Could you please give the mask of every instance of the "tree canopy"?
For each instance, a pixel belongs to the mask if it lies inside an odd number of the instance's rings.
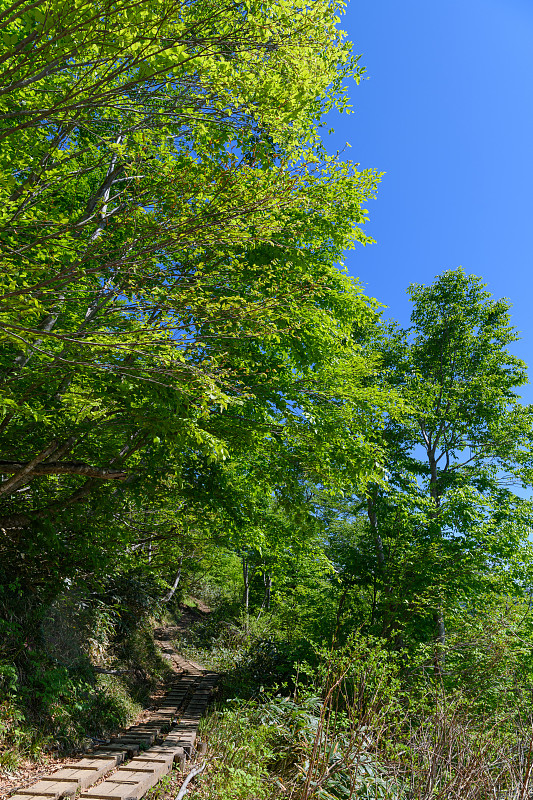
[[[344,5],[336,0],[244,2],[141,0],[0,0],[0,733],[3,697],[24,699],[61,660],[50,645],[55,618],[74,619],[82,640],[78,662],[60,666],[94,693],[94,666],[107,646],[124,661],[149,616],[178,609],[188,592],[198,591],[234,614],[274,620],[294,661],[337,651],[364,638],[363,650],[398,666],[398,685],[413,686],[416,671],[431,673],[432,686],[456,691],[477,658],[485,666],[487,702],[496,703],[489,648],[505,648],[506,692],[520,681],[522,701],[533,684],[526,663],[531,651],[532,409],[519,399],[527,377],[526,365],[514,355],[509,300],[495,300],[480,279],[460,269],[446,270],[429,285],[410,285],[411,326],[385,320],[382,309],[344,269],[344,253],[372,243],[364,227],[382,175],[327,149],[321,132],[333,107],[349,114],[349,93],[365,73],[339,25]],[[508,627],[494,634],[493,619]],[[520,652],[508,643],[520,637]]]
[[[138,556],[139,541],[162,537],[178,559],[191,548],[183,539],[192,528],[209,542],[220,527],[257,530],[257,509],[272,501],[302,504],[307,479],[338,490],[344,481],[363,483],[380,472],[380,449],[368,434],[388,403],[387,394],[365,380],[375,367],[356,340],[376,326],[376,306],[339,267],[345,249],[369,241],[361,227],[366,218],[365,201],[374,195],[379,176],[326,152],[318,135],[322,117],[332,106],[346,107],[345,81],[363,74],[340,28],[336,3],[243,4],[114,2],[69,4],[45,1],[3,5],[0,113],[2,192],[0,231],[3,269],[0,314],[2,385],[0,520],[4,568],[50,598],[62,590],[65,578],[97,580],[131,549]]]

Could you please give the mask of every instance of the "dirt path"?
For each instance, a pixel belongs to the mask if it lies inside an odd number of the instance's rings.
[[[190,625],[190,619],[182,619],[177,625],[154,629],[154,637],[160,648],[162,654],[168,661],[172,669],[178,674],[202,675],[206,669],[201,665],[177,653],[172,645],[172,641],[176,639]],[[194,616],[194,621],[198,618]]]

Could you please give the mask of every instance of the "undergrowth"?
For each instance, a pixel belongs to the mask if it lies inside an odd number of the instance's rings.
[[[354,635],[344,646],[331,649],[309,648],[302,646],[275,638],[269,619],[254,621],[244,618],[229,624],[212,618],[188,635],[189,649],[200,659],[210,658],[210,666],[226,668],[216,705],[201,724],[201,735],[210,743],[206,771],[196,779],[190,800],[272,800],[283,797],[293,800],[436,800],[524,800],[528,795],[533,748],[531,715],[503,700],[480,715],[484,686],[449,686],[425,668],[406,678],[402,656],[387,649],[383,642]],[[498,680],[496,665],[493,680]]]
[[[34,616],[31,635],[23,639],[19,632],[22,626],[11,622],[0,645],[0,772],[11,773],[27,760],[39,760],[50,752],[65,754],[85,750],[92,740],[103,738],[133,721],[156,686],[170,676],[170,669],[154,642],[150,620],[147,615],[135,617],[139,604],[137,595],[129,603],[130,612],[124,612],[125,601],[111,603],[96,599],[90,603],[72,590]],[[130,588],[133,596],[136,584]]]
[[[54,751],[65,753],[83,749],[94,738],[102,737],[127,724],[139,713],[141,705],[133,700],[123,680],[113,675],[91,675],[89,669],[76,670],[48,663],[43,659],[39,662],[40,671],[19,687],[17,693],[6,697],[0,707],[0,769],[6,772],[15,770],[23,760],[40,758],[45,752]]]
[[[290,683],[297,664],[313,658],[313,649],[303,637],[289,642],[280,634],[277,617],[273,614],[265,614],[258,617],[242,614],[234,618],[219,609],[187,629],[174,643],[178,650],[208,668],[224,673],[225,691],[233,695],[247,698],[256,694],[261,688],[276,686],[281,683]]]

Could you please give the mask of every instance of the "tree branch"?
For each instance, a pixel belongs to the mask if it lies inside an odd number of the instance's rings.
[[[31,471],[32,477],[65,474],[96,478],[104,480],[123,480],[128,477],[128,473],[118,469],[102,468],[97,467],[81,462],[49,462],[37,464],[33,462],[18,462],[4,461],[0,460],[0,473],[18,473],[17,482],[23,475],[27,475]],[[4,488],[3,493],[8,490]],[[10,482],[6,482],[5,486]]]

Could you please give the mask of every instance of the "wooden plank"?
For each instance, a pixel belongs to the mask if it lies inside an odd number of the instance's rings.
[[[182,701],[178,702],[174,701],[168,701],[164,703],[163,703],[159,706],[159,710],[161,711],[167,709],[176,709],[180,707]]]
[[[128,763],[135,769],[137,765],[142,766],[146,764],[148,765],[153,764],[160,764],[169,771],[172,769],[173,757],[173,753],[152,753],[151,751],[147,751],[144,755],[137,757]]]
[[[165,747],[162,745],[160,749],[157,750],[157,753],[161,753],[161,754],[166,756],[171,754],[173,762],[180,762],[185,754],[183,747],[177,745]]]
[[[125,768],[120,777],[111,776],[98,786],[80,795],[80,799],[85,798],[88,800],[98,798],[114,798],[118,797],[121,800],[139,800],[147,790],[157,782],[158,778],[154,773],[141,773],[129,771]]]
[[[44,778],[24,790],[26,795],[37,796],[43,796],[49,798],[49,800],[58,800],[58,798],[69,797],[76,794],[78,787],[78,782],[70,780],[57,780],[53,775],[48,778]]]
[[[155,741],[155,737],[142,734],[133,734],[131,736],[127,735],[124,735],[112,740],[112,745],[138,745],[139,747],[144,746],[144,747],[149,746]]]
[[[127,733],[138,732],[145,732],[155,736],[156,737],[160,734],[161,730],[161,726],[152,722],[148,724],[132,726],[128,729]]]
[[[126,733],[137,732],[145,732],[152,735],[158,735],[160,731],[160,726],[156,725],[152,720],[150,723],[140,724],[131,726],[127,729]]]
[[[154,771],[151,769],[139,769],[141,770],[130,769],[128,765],[124,765],[111,775],[101,784],[96,788],[100,789],[108,784],[114,783],[123,784],[148,784],[154,775]]]
[[[79,761],[79,765],[87,764],[89,766],[93,765],[97,765],[100,763],[108,762],[111,769],[113,765],[110,762],[117,764],[121,763],[119,753],[107,754],[103,751],[102,752],[98,751],[94,756],[87,757]]]
[[[44,795],[40,794],[23,794],[27,789],[23,789],[16,794],[12,794],[8,800],[50,800],[50,798]]]
[[[27,790],[21,790],[21,792],[10,796],[9,800],[49,800],[48,797],[33,795],[28,795],[24,793]]]
[[[164,770],[164,766],[160,764],[156,764],[151,767],[146,765],[142,766],[138,766],[132,761],[127,765],[120,767],[114,775],[115,776],[121,776],[123,772],[134,773],[136,776],[139,772],[142,778],[142,774],[150,775],[159,774],[163,774]]]
[[[87,798],[90,798],[90,800],[128,800],[122,796],[124,795],[120,795],[104,794],[106,795],[94,794],[89,795],[85,794],[80,795],[80,800]]]
[[[199,722],[199,718],[189,718],[189,717],[181,720],[167,736],[165,740],[169,737],[175,736],[178,731],[185,731],[194,729],[198,727]]]
[[[170,741],[174,744],[180,741],[187,741],[191,740],[192,741],[196,738],[197,732],[197,728],[194,729],[184,730],[178,732],[174,735]]]
[[[44,777],[39,781],[16,795],[20,798],[32,798],[45,797],[49,799],[54,796],[61,797],[66,795],[76,793],[71,791],[74,787],[83,789],[95,782],[116,766],[117,756],[102,759],[83,759],[78,763],[59,770]]]
[[[167,736],[164,741],[166,742],[174,740],[190,733],[195,733],[198,727],[198,720],[193,722],[188,722],[185,724],[180,724],[175,727]]]
[[[111,769],[110,765],[103,764],[101,768],[93,767],[83,767],[79,768],[75,765],[71,767],[64,768],[52,774],[49,778],[43,780],[71,781],[75,781],[82,790],[91,785]]]
[[[107,784],[107,782],[101,784],[94,789],[80,795],[80,800],[139,800],[147,790],[143,784],[122,783],[116,782]]]
[[[166,744],[167,748],[170,747],[180,747],[184,742],[188,745],[194,742],[197,732],[196,731],[192,732],[184,733],[183,732],[175,737]]]
[[[138,745],[128,744],[126,745],[118,743],[117,744],[107,745],[105,747],[105,751],[109,751],[111,753],[115,752],[123,756],[122,760],[125,760],[126,757],[132,757],[138,754],[140,749]],[[96,755],[99,755],[98,750]]]
[[[176,751],[182,751],[189,756],[193,751],[196,735],[195,733],[194,737],[189,738],[182,738],[176,741],[173,745]]]

